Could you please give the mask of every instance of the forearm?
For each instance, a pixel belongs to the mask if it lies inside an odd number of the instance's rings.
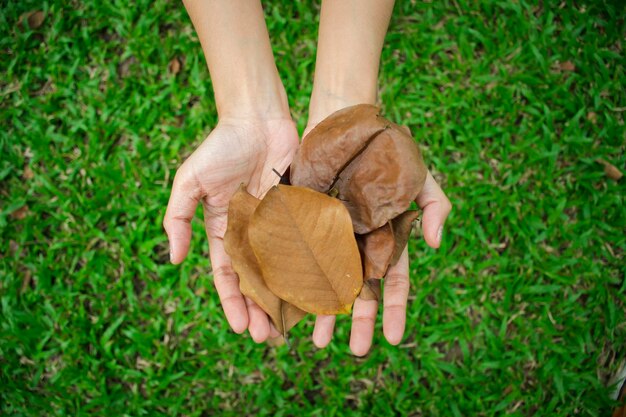
[[[184,0],[185,6],[196,30],[203,49],[212,80],[217,108],[220,118],[246,117],[263,118],[280,118],[289,117],[288,102],[275,65],[262,8],[259,1],[245,0],[225,0],[221,1],[201,0]]]
[[[394,0],[323,0],[321,12],[314,84],[309,110],[309,125],[315,124],[333,112],[347,106],[362,103],[372,103],[376,101],[379,64],[381,51],[393,8]]]

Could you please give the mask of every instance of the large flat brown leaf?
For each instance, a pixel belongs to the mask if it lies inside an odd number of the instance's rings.
[[[248,228],[250,218],[261,201],[250,195],[242,184],[230,201],[228,215],[227,230],[224,237],[224,248],[231,258],[233,268],[240,278],[240,289],[242,293],[257,303],[261,309],[269,315],[278,331],[283,334],[300,321],[306,313],[294,306],[282,300],[270,291],[264,280],[256,258],[250,244],[248,236]]]
[[[360,258],[348,211],[338,200],[306,188],[278,185],[269,191],[252,216],[248,229],[249,239],[267,285],[275,295],[305,311],[316,314],[333,314],[348,313],[363,284]]]

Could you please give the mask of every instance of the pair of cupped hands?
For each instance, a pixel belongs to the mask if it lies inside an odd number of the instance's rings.
[[[229,200],[241,184],[246,184],[248,192],[260,198],[281,179],[276,175],[286,171],[299,147],[299,137],[294,121],[288,115],[283,118],[221,118],[215,128],[178,170],[175,176],[170,198],[164,220],[164,227],[169,238],[171,263],[180,264],[189,252],[191,236],[191,222],[198,204],[202,204],[214,281],[228,323],[237,334],[248,330],[254,341],[260,343],[279,335],[265,312],[251,300],[241,294],[238,277],[224,248],[223,238],[226,230]],[[407,302],[410,285],[408,253],[406,247],[398,263],[390,268],[383,282],[383,332],[388,342],[395,345],[401,342],[405,330]],[[433,248],[438,248],[442,237],[443,225],[451,209],[451,204],[432,176],[428,174],[425,184],[416,201],[423,212],[421,225],[426,243]],[[365,355],[371,347],[379,301],[357,298],[353,306],[350,348],[355,355]],[[325,347],[332,338],[336,316],[317,316],[312,338],[317,347]],[[317,124],[309,123],[303,137]]]

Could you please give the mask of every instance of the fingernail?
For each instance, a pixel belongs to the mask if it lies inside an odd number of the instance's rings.
[[[170,262],[173,262],[173,253],[171,248],[170,246],[169,253]]]
[[[441,225],[438,230],[437,233],[437,243],[440,244],[442,239],[443,231],[443,225]]]

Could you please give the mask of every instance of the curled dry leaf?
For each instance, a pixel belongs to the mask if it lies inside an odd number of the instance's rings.
[[[392,258],[395,245],[390,225],[389,223],[375,230],[364,235],[357,235],[357,240],[362,259],[364,279],[380,279],[384,277]]]
[[[379,116],[379,110],[376,106],[368,105],[357,105],[337,111],[322,121],[306,136],[291,165],[291,183],[298,186],[307,187],[320,192],[328,192],[342,170],[359,154],[364,150],[370,140],[385,129],[388,123],[385,119]]]
[[[392,266],[398,263],[399,259],[408,243],[413,225],[413,222],[419,217],[419,212],[415,210],[409,210],[395,218],[390,222],[394,241],[394,250],[390,264]]]
[[[261,201],[251,217],[248,232],[250,244],[258,261],[265,282],[271,291],[280,298],[307,312],[317,314],[333,314],[348,313],[363,284],[359,254],[348,211],[338,200],[306,188],[280,185],[272,188]]]
[[[357,233],[366,233],[385,224],[391,219],[406,211],[412,201],[416,198],[424,183],[427,171],[423,163],[417,147],[412,138],[405,133],[397,126],[392,126],[376,136],[362,153],[345,169],[341,173],[337,181],[338,197],[346,206],[351,214],[354,227]]]
[[[242,184],[230,201],[228,215],[227,231],[224,237],[224,248],[231,258],[234,271],[238,274],[240,281],[240,289],[243,294],[253,300],[264,311],[269,315],[278,331],[283,334],[300,321],[306,313],[294,306],[282,300],[271,292],[265,283],[262,274],[248,238],[248,227],[250,218],[261,201],[249,194]]]
[[[417,218],[419,212],[411,210],[401,214],[380,228],[364,235],[357,235],[357,240],[362,258],[364,274],[364,279],[379,279],[384,277],[389,267],[397,263],[409,239],[413,221]]]
[[[379,109],[370,105],[356,105],[334,113],[319,124],[308,134],[296,155],[291,167],[291,181],[293,185],[308,187],[320,192],[336,195],[349,210],[356,233],[365,234],[380,227],[406,210],[419,193],[425,181],[427,172],[417,145],[405,129],[391,122],[379,115]]]
[[[10,214],[11,218],[15,220],[21,220],[25,218],[29,213],[29,209],[28,205],[25,205],[17,209]]]
[[[602,159],[597,159],[596,161],[604,166],[604,171],[607,176],[612,179],[616,181],[618,181],[623,177],[623,173],[616,167],[612,164]]]
[[[22,14],[18,20],[18,26],[21,26],[26,19],[29,29],[36,29],[40,27],[45,19],[45,16],[42,10],[36,10],[34,11],[30,11]]]

